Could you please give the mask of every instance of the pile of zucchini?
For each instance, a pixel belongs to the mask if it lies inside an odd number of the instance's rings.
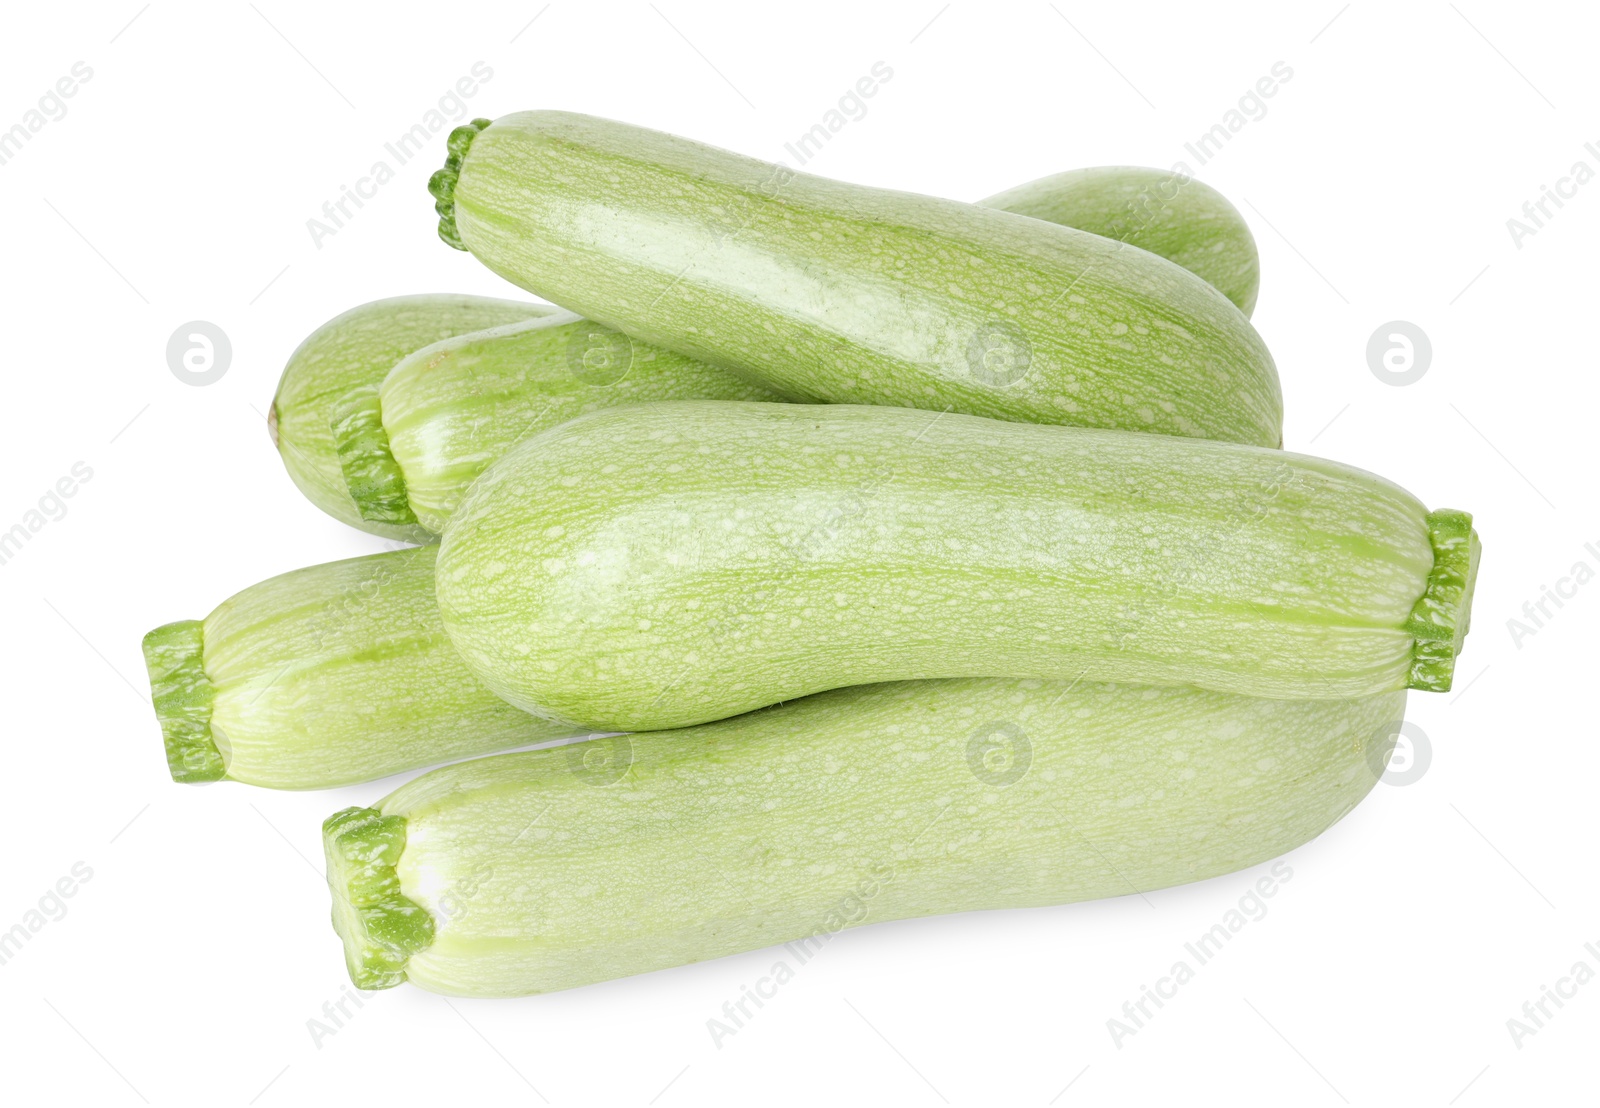
[[[437,765],[380,801],[333,815],[323,826],[334,921],[355,984],[491,997],[544,992],[795,940],[812,945],[861,922],[1123,895],[1219,875],[1267,860],[1316,836],[1355,806],[1383,772],[1410,689],[1447,690],[1468,624],[1479,545],[1467,513],[1435,509],[1374,474],[1283,450],[1276,366],[1249,319],[1260,280],[1254,241],[1235,208],[1201,182],[1151,170],[1109,168],[1058,174],[973,205],[828,181],[654,131],[565,112],[528,112],[459,128],[431,185],[443,239],[549,304],[442,294],[363,304],[320,327],[288,360],[270,416],[272,436],[292,479],[317,506],[358,528],[416,546],[287,573],[233,595],[208,616],[154,629],[143,644],[172,778],[293,789],[327,788]]]

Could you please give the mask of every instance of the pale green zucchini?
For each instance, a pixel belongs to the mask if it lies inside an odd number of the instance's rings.
[[[1240,212],[1220,193],[1197,179],[1162,170],[1134,167],[1093,167],[1044,177],[982,200],[980,204],[1084,230],[1158,254],[1203,278],[1226,295],[1247,317],[1253,312],[1259,288],[1259,259],[1254,239]]]
[[[654,730],[713,720],[833,687],[892,680],[994,675],[1185,684],[1250,695],[1289,698],[1358,696],[1408,687],[1447,690],[1465,627],[1478,548],[1467,514],[1429,510],[1397,485],[1338,463],[1257,447],[1091,429],[1048,427],[889,407],[669,401],[592,413],[526,441],[484,472],[450,520],[438,559],[437,595],[446,628],[463,657],[494,691],[527,710],[606,731]]]
[[[414,350],[444,338],[556,312],[550,305],[450,294],[400,296],[363,304],[323,324],[300,344],[285,365],[268,418],[269,432],[293,481],[315,505],[341,521],[389,538],[420,543],[433,537],[417,525],[365,521],[350,497],[334,446],[330,426],[335,404],[360,385],[377,385],[399,360]]]
[[[449,163],[429,182],[441,209],[441,237],[469,249],[496,273],[573,311],[641,339],[722,366],[797,399],[955,410],[1013,420],[1120,428],[1275,446],[1281,442],[1281,397],[1272,358],[1249,322],[1223,294],[1192,273],[1156,255],[1081,231],[974,205],[829,181],[647,129],[570,113],[530,111],[451,133]]]
[[[735,375],[565,312],[556,317],[521,321],[482,332],[444,339],[404,357],[384,379],[356,390],[334,408],[335,438],[351,496],[364,520],[379,524],[416,524],[437,535],[475,476],[516,441],[591,409],[661,399],[787,399]],[[1172,257],[1226,291],[1255,293],[1255,248],[1246,225],[1223,196],[1197,181],[1154,170],[1114,167],[1054,175],[981,203],[1101,234]]]
[[[518,441],[584,413],[606,407],[670,399],[781,400],[776,393],[711,365],[643,343],[565,311],[554,315],[445,339],[402,358],[379,385],[356,390],[336,406],[332,430],[350,495],[365,521],[414,525],[437,535],[476,476]]]
[[[551,991],[783,943],[772,972],[781,983],[843,928],[874,922],[979,909],[1029,907],[1144,893],[1257,865],[1315,837],[1357,805],[1383,770],[1406,704],[1403,690],[1349,700],[1265,700],[1191,689],[977,679],[846,688],[752,714],[675,732],[620,737],[463,762],[422,775],[371,808],[347,808],[323,825],[334,918],[354,984],[372,990],[405,981],[447,995],[508,996]]]
[[[143,647],[171,775],[178,782],[230,780],[284,789],[322,788],[377,778],[408,769],[583,732],[527,715],[495,697],[475,679],[451,646],[439,620],[433,589],[435,545],[317,565],[277,576],[230,597],[204,619],[170,623],[147,634]]]

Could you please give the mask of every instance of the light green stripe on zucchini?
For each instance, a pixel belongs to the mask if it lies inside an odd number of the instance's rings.
[[[324,788],[373,779],[408,769],[582,733],[577,729],[527,715],[497,698],[477,681],[452,647],[439,620],[433,590],[435,545],[312,566],[263,581],[226,600],[204,620],[173,623],[150,633],[144,643],[153,696],[174,780],[189,782],[229,779],[262,786],[290,789]]]
[[[1315,837],[1350,811],[1372,787],[1386,762],[1406,704],[1403,690],[1350,700],[1272,701],[1188,689],[981,679],[848,688],[713,724],[473,760],[438,769],[401,787],[371,809],[348,809],[324,825],[335,921],[356,986],[381,989],[404,979],[427,990],[463,996],[509,996],[557,990],[785,943],[760,962],[797,973],[845,928],[881,921],[980,909],[1028,907],[1140,894],[1257,865]]]
[[[1385,480],[1338,463],[1256,447],[1091,429],[1043,427],[890,407],[677,402],[595,412],[528,440],[482,474],[449,523],[438,559],[438,600],[449,636],[484,683],[515,704],[602,731],[652,730],[703,722],[834,687],[892,680],[1000,675],[1194,685],[1237,693],[1293,699],[1366,695],[1406,687],[1447,689],[1465,625],[1477,550],[1464,512],[1430,512],[1413,496]]]
[[[284,368],[269,415],[269,430],[290,476],[307,498],[328,514],[358,528],[393,539],[416,542],[431,541],[432,535],[410,522],[365,521],[347,491],[330,428],[336,405],[358,386],[376,386],[401,358],[421,347],[447,337],[553,313],[549,305],[452,294],[433,294],[389,298],[360,305],[323,324],[298,346]]]
[[[1247,319],[1222,293],[1175,263],[1106,238],[989,208],[829,181],[643,128],[569,113],[531,112],[504,117],[480,132],[452,135],[453,161],[430,185],[464,245],[496,273],[577,313],[641,339],[729,369],[787,395],[808,400],[952,410],[1011,420],[1107,427],[1275,446],[1281,442],[1281,398],[1273,360]]]

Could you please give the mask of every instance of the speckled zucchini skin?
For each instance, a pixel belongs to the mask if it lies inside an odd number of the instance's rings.
[[[1264,448],[1113,431],[1039,426],[888,407],[678,401],[595,412],[528,440],[482,474],[445,529],[436,589],[446,629],[467,662],[497,693],[524,708],[601,730],[644,730],[691,725],[835,687],[881,681],[995,675],[1193,685],[1249,695],[1290,698],[1359,696],[1407,687],[1447,689],[1469,609],[1477,539],[1464,512],[1430,512],[1412,495],[1377,476],[1336,463]]]
[[[564,307],[640,339],[722,366],[796,399],[960,411],[1010,420],[1115,428],[1274,446],[1281,442],[1281,397],[1273,360],[1247,319],[1221,292],[1179,265],[1108,238],[990,208],[822,179],[647,129],[570,113],[529,111],[451,135],[451,163],[432,181],[445,228],[496,273]]]
[[[280,789],[326,788],[378,778],[421,766],[584,733],[519,711],[494,695],[476,679],[451,645],[440,621],[434,596],[435,545],[305,567],[258,583],[225,600],[204,619],[168,624],[147,634],[144,649],[171,774],[184,783],[226,779]]]
[[[1271,701],[1188,689],[979,679],[848,688],[713,724],[473,760],[426,773],[370,808],[346,809],[324,825],[335,921],[355,985],[371,990],[402,982],[457,996],[510,996],[557,990],[778,944],[769,973],[792,974],[847,927],[939,913],[1038,906],[1149,892],[1259,864],[1303,843],[1340,819],[1370,791],[1386,762],[1406,704],[1403,690],[1347,700]]]
[[[1151,168],[1111,166],[1080,169],[1044,177],[979,201],[983,205],[1070,226],[1155,253],[1198,275],[1227,296],[1248,317],[1254,312],[1261,278],[1256,243],[1242,215],[1222,194],[1197,179]]]

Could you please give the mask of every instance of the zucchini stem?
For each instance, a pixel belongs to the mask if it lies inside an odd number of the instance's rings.
[[[451,131],[447,141],[448,155],[444,167],[434,173],[428,183],[429,192],[435,197],[435,208],[440,216],[438,234],[444,242],[457,250],[466,251],[466,247],[461,239],[456,225],[454,194],[464,156],[477,134],[489,126],[491,121],[482,117]]]
[[[1404,627],[1414,638],[1408,688],[1442,692],[1451,689],[1455,660],[1470,625],[1470,609],[1481,547],[1470,513],[1442,508],[1427,515],[1427,528],[1435,560],[1423,593],[1416,602]]]
[[[370,385],[353,390],[335,406],[331,426],[339,463],[350,494],[362,519],[371,522],[395,524],[417,524],[418,520],[410,506],[404,475],[392,453],[389,438],[382,422],[380,393],[378,386]]]
[[[344,945],[347,964],[354,985],[369,990],[391,987],[405,981],[408,958],[433,943],[434,923],[427,911],[402,893],[396,866],[406,843],[406,819],[401,815],[384,815],[372,808],[350,807],[328,818],[323,825],[323,838],[333,902],[333,924]]]
[[[167,761],[173,780],[180,783],[204,783],[225,778],[227,765],[213,735],[210,721],[215,688],[203,669],[203,623],[197,619],[169,623],[147,633],[142,645],[151,687],[153,704],[162,730]]]

